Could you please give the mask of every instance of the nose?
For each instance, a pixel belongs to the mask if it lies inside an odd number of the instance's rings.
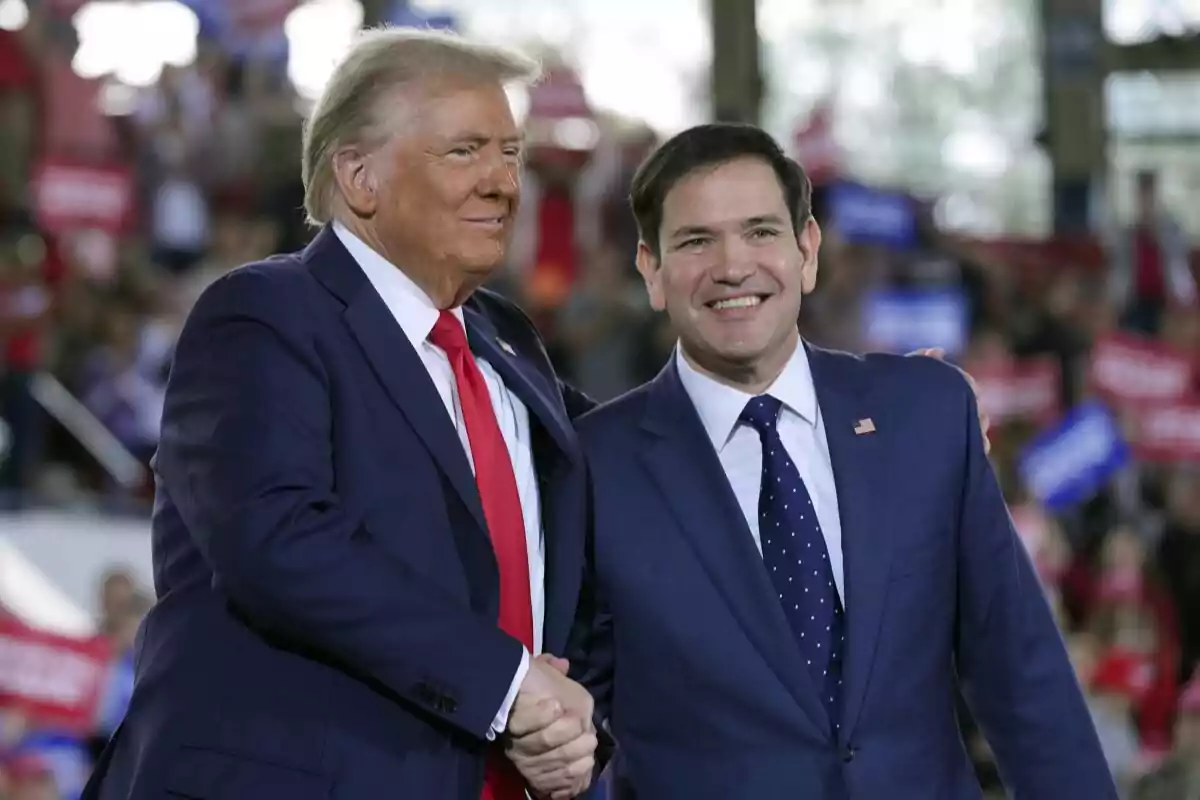
[[[722,285],[739,286],[756,272],[757,268],[751,249],[742,242],[740,237],[726,237],[722,247],[718,250],[718,257],[711,274],[714,281]]]
[[[481,162],[481,174],[478,186],[478,191],[482,196],[509,199],[515,198],[519,192],[519,173],[517,165],[498,150],[494,151],[488,147],[488,152]]]

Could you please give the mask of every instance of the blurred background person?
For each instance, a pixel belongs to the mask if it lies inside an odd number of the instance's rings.
[[[1131,795],[1132,800],[1197,800],[1200,796],[1200,676],[1191,678],[1179,700],[1177,720],[1175,726],[1175,742],[1168,756],[1152,768],[1135,783]]]
[[[1117,306],[1123,310],[1123,325],[1133,331],[1152,336],[1160,333],[1167,310],[1180,305],[1187,307],[1194,304],[1196,299],[1196,279],[1192,272],[1188,239],[1169,209],[1165,208],[1160,193],[1157,173],[1146,170],[1136,174],[1136,219],[1118,234],[1112,257],[1112,292]]]

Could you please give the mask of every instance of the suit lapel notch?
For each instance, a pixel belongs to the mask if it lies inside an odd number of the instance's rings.
[[[490,364],[502,378],[506,387],[516,395],[545,430],[563,455],[574,462],[580,455],[573,431],[562,407],[546,378],[516,352],[512,345],[498,335],[495,325],[481,312],[469,306],[463,306],[464,318],[472,350]]]

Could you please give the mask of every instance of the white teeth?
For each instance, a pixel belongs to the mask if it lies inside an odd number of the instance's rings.
[[[713,304],[714,309],[741,308],[756,306],[761,303],[760,297],[756,296],[748,296],[744,297],[732,298],[719,301]]]

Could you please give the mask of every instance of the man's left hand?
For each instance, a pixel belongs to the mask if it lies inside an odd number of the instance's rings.
[[[978,385],[974,378],[967,372],[956,366],[952,365],[964,375],[974,394],[977,406],[980,425],[982,431],[985,453],[990,452],[990,443],[989,438],[990,420],[983,405]],[[910,356],[923,356],[930,357],[940,360],[944,360],[945,352],[943,348],[924,348],[909,353]]]
[[[510,720],[507,754],[527,782],[531,796],[539,800],[568,800],[581,794],[589,788],[594,767],[594,754],[598,743],[593,724],[591,698],[582,688],[576,686],[587,700],[584,708],[570,713],[554,715],[547,713],[535,720],[543,709],[536,709],[518,724]],[[549,667],[566,678],[570,666],[565,659],[545,654],[536,657],[535,662]]]

